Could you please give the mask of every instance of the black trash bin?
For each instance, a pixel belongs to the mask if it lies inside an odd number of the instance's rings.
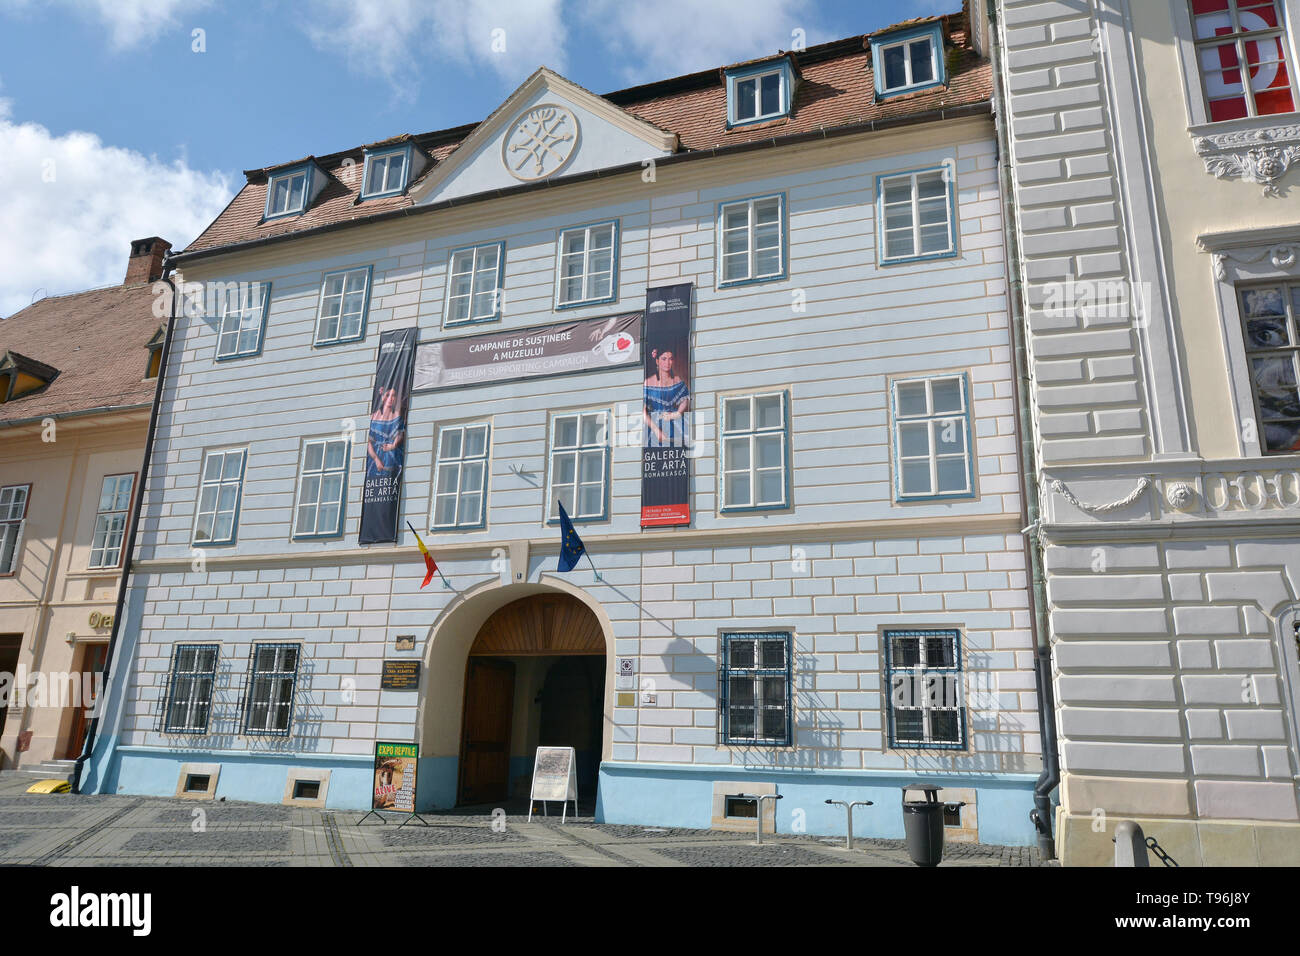
[[[944,823],[943,814],[945,805],[938,801],[937,794],[940,787],[918,782],[902,787],[903,812],[907,850],[912,861],[918,866],[933,867],[939,864],[943,855]],[[908,791],[924,791],[923,800],[907,800]]]

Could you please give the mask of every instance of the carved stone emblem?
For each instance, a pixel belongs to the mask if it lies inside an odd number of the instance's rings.
[[[1288,125],[1207,135],[1195,138],[1194,147],[1205,163],[1206,171],[1222,179],[1237,178],[1262,185],[1264,196],[1281,197],[1279,181],[1293,165],[1300,165],[1300,126]]]
[[[528,182],[546,178],[562,170],[569,162],[575,153],[579,137],[579,127],[576,117],[567,108],[553,104],[538,104],[522,114],[509,128],[502,144],[502,160],[509,173],[516,178]]]

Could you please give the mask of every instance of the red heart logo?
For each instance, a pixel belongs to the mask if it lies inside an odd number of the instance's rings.
[[[616,347],[619,351],[628,349],[632,343],[630,339],[625,336],[620,336],[616,342]]]

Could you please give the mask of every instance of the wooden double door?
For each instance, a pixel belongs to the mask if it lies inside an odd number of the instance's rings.
[[[515,665],[512,661],[483,657],[470,657],[467,674],[462,749],[460,803],[476,804],[505,799],[508,788],[511,736],[515,679]]]
[[[67,747],[63,755],[64,759],[75,759],[80,756],[84,746],[89,722],[89,714],[98,702],[96,696],[101,682],[95,679],[94,675],[102,675],[105,667],[108,647],[107,643],[86,644],[79,653],[80,661],[76,671],[83,691],[91,696],[80,700],[80,706],[74,707]],[[85,673],[93,676],[88,682],[82,678]]]

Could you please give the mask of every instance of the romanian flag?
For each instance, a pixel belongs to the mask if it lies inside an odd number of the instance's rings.
[[[417,544],[425,562],[426,568],[426,574],[420,587],[422,588],[428,585],[437,571],[437,566],[429,551],[418,534],[408,520],[408,526],[415,537]]]

